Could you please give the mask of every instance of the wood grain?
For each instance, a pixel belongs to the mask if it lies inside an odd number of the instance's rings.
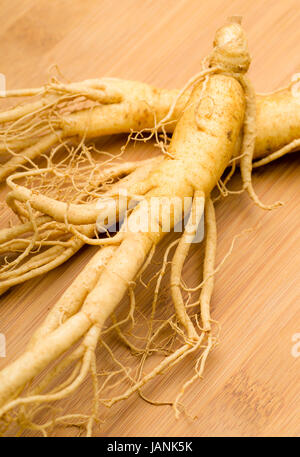
[[[203,381],[194,384],[184,398],[188,413],[198,416],[194,421],[183,417],[176,421],[170,408],[150,406],[136,396],[102,414],[105,421],[97,435],[102,436],[300,436],[299,358],[291,357],[292,335],[300,331],[299,307],[300,295],[300,204],[299,189],[300,175],[299,156],[294,154],[256,172],[254,176],[255,189],[264,202],[285,201],[284,208],[267,213],[254,206],[245,195],[228,197],[217,205],[218,241],[218,262],[224,257],[234,236],[249,227],[255,227],[253,231],[239,238],[229,259],[217,276],[212,305],[213,318],[219,321],[221,326],[220,344],[210,356]],[[0,4],[1,23],[0,40],[1,71],[6,77],[8,89],[42,84],[49,76],[48,67],[57,63],[63,74],[72,81],[107,75],[145,81],[158,86],[179,87],[199,69],[200,62],[210,49],[215,30],[232,14],[242,14],[253,60],[250,76],[258,92],[270,91],[288,82],[292,74],[299,71],[299,26],[300,14],[298,1],[200,0],[68,0],[62,1],[2,0]],[[16,287],[1,298],[0,330],[7,338],[7,357],[0,360],[1,367],[18,357],[35,328],[41,323],[47,312],[94,252],[95,248],[84,248],[70,261],[45,276]],[[147,395],[156,398],[173,398],[179,387],[191,374],[191,360],[187,360],[175,373],[162,377],[146,389]],[[77,395],[66,402],[65,411],[87,411],[92,387],[86,382]],[[199,281],[200,251],[194,247],[184,269],[185,278],[191,285]],[[136,299],[150,305],[151,295],[140,287]],[[9,216],[8,211],[1,211],[1,225],[6,226]],[[161,253],[171,239],[167,239],[160,247]],[[153,266],[146,275],[149,279],[155,271]],[[56,435],[64,435],[66,431],[58,430]],[[2,185],[1,196],[7,191]],[[100,354],[98,361],[100,368],[102,359]],[[238,175],[233,184],[238,185]]]

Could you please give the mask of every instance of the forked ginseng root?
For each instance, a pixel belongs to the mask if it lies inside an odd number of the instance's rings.
[[[255,143],[254,131],[256,122],[254,94],[246,75],[250,62],[244,30],[234,21],[217,32],[213,51],[208,60],[209,68],[194,78],[192,91],[176,127],[166,156],[149,171],[143,182],[142,198],[130,214],[128,228],[106,242],[107,246],[100,249],[50,312],[44,323],[36,332],[24,354],[0,372],[0,412],[4,431],[13,423],[17,423],[21,429],[30,428],[46,434],[55,421],[39,424],[34,421],[40,407],[64,398],[75,392],[90,373],[93,382],[94,400],[91,415],[75,414],[56,418],[57,424],[77,419],[85,423],[87,435],[91,435],[98,413],[99,404],[110,406],[138,391],[143,396],[141,389],[158,375],[177,365],[189,354],[195,354],[194,373],[183,386],[173,404],[177,416],[180,412],[181,400],[186,389],[202,376],[207,358],[216,341],[209,309],[215,269],[216,227],[214,208],[210,195],[230,161],[236,157],[243,129],[241,167],[245,185],[252,199],[259,203],[251,185],[251,172]],[[135,346],[122,331],[122,323],[113,317],[124,295],[129,292],[130,310],[123,322],[134,319],[135,303],[133,289],[135,282],[149,261],[156,246],[167,233],[163,216],[167,211],[173,228],[183,217],[183,198],[191,199],[189,219],[180,238],[168,248],[158,280],[160,281],[165,269],[171,249],[177,245],[172,261],[170,285],[174,307],[174,312],[169,319],[150,332],[144,349]],[[80,240],[81,225],[93,225],[93,208],[85,206],[83,221],[77,207],[61,208],[46,198],[35,199],[35,194],[28,194],[17,186],[13,177],[8,181],[12,188],[9,199],[13,209],[32,214],[33,208],[62,223],[70,230],[78,225],[74,232]],[[202,287],[198,303],[198,313],[190,314],[182,292],[182,268],[204,211],[206,226],[206,240]],[[165,326],[169,326],[177,338],[168,348],[168,352],[155,367],[145,374],[142,369],[135,378],[116,357],[104,337],[110,331],[115,330],[129,348],[147,358],[158,348],[152,345],[155,338],[162,333]],[[130,385],[118,395],[101,396],[105,386],[101,386],[96,372],[95,352],[98,342],[109,355],[117,367],[115,372],[107,374],[105,383],[109,383],[115,374],[121,374]],[[52,384],[65,369],[69,369],[67,378],[60,384]],[[154,198],[160,208],[158,214],[152,212],[150,202]],[[148,221],[147,230],[133,230],[144,220]],[[158,307],[158,286],[154,293],[153,309]],[[36,379],[46,367],[50,368],[44,378]],[[107,329],[104,324],[112,317],[112,325]],[[54,367],[48,366],[61,357]],[[27,385],[35,382],[33,388]]]

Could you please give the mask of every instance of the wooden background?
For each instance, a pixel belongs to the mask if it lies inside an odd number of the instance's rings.
[[[230,258],[217,276],[212,306],[213,317],[221,323],[220,344],[210,356],[203,381],[195,384],[186,395],[185,402],[188,412],[199,417],[193,421],[183,417],[176,421],[170,407],[154,407],[135,397],[103,413],[105,421],[98,436],[300,436],[299,403],[299,375],[300,359],[291,355],[292,335],[300,331],[299,307],[300,297],[300,247],[299,224],[300,197],[299,192],[300,171],[299,156],[294,154],[256,172],[253,179],[256,191],[265,202],[284,200],[285,207],[271,212],[265,212],[254,206],[245,195],[227,198],[217,205],[218,241],[218,261],[222,259],[229,247],[233,236],[246,228],[255,227],[255,231],[240,237]],[[49,76],[48,69],[51,64],[58,64],[63,74],[72,81],[107,75],[142,80],[157,86],[179,87],[199,69],[200,60],[210,51],[215,30],[232,14],[242,15],[253,59],[250,74],[257,91],[270,91],[288,82],[292,74],[300,71],[299,1],[283,0],[250,1],[214,0],[69,0],[65,1],[1,0],[0,71],[6,76],[7,88],[31,87],[43,83]],[[49,274],[16,287],[0,299],[0,330],[7,338],[7,357],[0,360],[1,367],[13,360],[21,353],[33,330],[93,253],[94,248],[86,248],[67,263]],[[172,397],[190,374],[191,361],[187,360],[176,375],[167,375],[146,392],[153,398]],[[185,278],[192,284],[199,280],[199,251],[194,248],[184,270]],[[86,382],[67,407],[70,411],[87,409],[89,387]],[[1,212],[1,226],[7,226],[8,212]],[[141,291],[136,300],[146,300]],[[1,190],[4,196],[6,187],[2,185]],[[61,429],[56,435],[66,434]]]

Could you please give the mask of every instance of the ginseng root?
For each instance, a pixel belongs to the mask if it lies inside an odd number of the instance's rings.
[[[137,161],[97,168],[92,165],[87,181],[89,185],[79,189],[73,179],[69,180],[73,193],[71,205],[61,200],[45,195],[47,179],[51,185],[50,189],[54,194],[60,187],[60,182],[72,173],[68,168],[60,169],[54,168],[35,170],[16,174],[8,178],[8,186],[12,189],[6,198],[9,205],[23,221],[23,223],[0,231],[0,252],[4,257],[5,262],[0,268],[0,293],[6,292],[8,288],[45,273],[62,264],[77,252],[86,243],[100,246],[106,244],[113,244],[117,242],[116,237],[106,238],[99,238],[98,231],[103,228],[102,224],[107,225],[116,224],[124,217],[130,206],[132,208],[148,189],[142,184],[153,167],[158,165],[162,158],[158,157],[152,159]],[[37,184],[31,189],[15,182],[20,178],[25,179],[41,178],[43,193],[38,192]],[[65,200],[70,198],[68,189],[64,187]],[[18,254],[16,258],[8,260],[7,255]]]
[[[195,354],[194,374],[183,386],[177,397],[172,403],[176,414],[180,412],[182,396],[191,383],[201,378],[208,355],[216,341],[212,329],[209,308],[214,270],[216,235],[214,212],[210,194],[236,152],[241,133],[246,123],[252,132],[255,118],[251,116],[251,101],[245,94],[248,83],[244,76],[248,69],[250,60],[244,31],[238,23],[232,22],[217,32],[213,51],[208,60],[210,68],[197,75],[186,107],[176,126],[168,151],[161,162],[151,170],[144,182],[146,191],[129,216],[126,227],[121,227],[121,237],[114,246],[104,246],[93,258],[51,311],[45,322],[36,333],[24,354],[0,372],[0,413],[3,423],[3,432],[13,423],[18,424],[22,430],[28,428],[41,431],[45,436],[53,421],[42,424],[34,423],[36,414],[42,406],[64,398],[75,392],[90,373],[95,391],[91,415],[71,415],[58,417],[56,423],[79,420],[85,424],[87,435],[91,435],[97,417],[99,404],[110,406],[139,391],[158,375],[175,366],[189,354]],[[122,322],[134,319],[135,302],[132,290],[136,280],[149,262],[156,246],[169,230],[182,220],[187,206],[190,212],[188,220],[173,257],[170,283],[175,313],[150,333],[145,349],[139,348],[123,334],[123,341],[143,359],[160,348],[152,343],[167,325],[174,332],[166,355],[147,373],[140,369],[136,378],[116,357],[104,337],[114,329],[122,336]],[[207,225],[204,267],[204,284],[198,304],[199,312],[188,314],[189,309],[181,292],[181,274],[183,265],[195,236],[204,210]],[[98,342],[114,363],[115,371],[108,373],[101,387],[96,372],[95,352]],[[105,323],[113,316],[126,292],[129,292],[130,308],[128,315],[123,321],[114,321],[111,327],[105,328]],[[105,385],[124,386],[120,380],[115,380],[115,374],[123,377],[129,386],[117,395],[98,395],[105,391]],[[251,156],[255,146],[253,136],[249,136],[241,149]],[[58,374],[69,368],[67,379],[59,385],[52,385]],[[55,367],[50,369],[43,379],[36,380],[42,371],[61,356]],[[17,188],[13,187],[13,197],[22,200]],[[173,243],[165,257],[162,268],[166,269],[167,258]],[[140,224],[146,221],[146,229],[142,229]],[[30,213],[31,207],[27,206],[26,211]],[[78,215],[74,212],[74,223]],[[34,386],[25,387],[35,382]]]
[[[33,165],[36,158],[49,153],[51,147],[69,140],[79,142],[106,135],[135,132],[151,132],[159,124],[162,140],[156,132],[156,139],[160,145],[166,140],[166,133],[172,133],[178,120],[186,106],[193,84],[185,91],[158,89],[143,83],[112,78],[102,78],[74,83],[64,84],[55,80],[40,88],[7,91],[5,97],[35,97],[39,100],[12,108],[5,112],[0,113],[0,155],[10,157],[8,161],[0,166],[0,182],[20,167],[27,169],[27,165]],[[300,138],[300,121],[299,98],[291,86],[267,95],[257,95],[256,100],[256,136],[253,157],[258,158],[269,156],[269,161],[274,160],[289,151],[299,149],[299,143],[291,143]],[[143,138],[140,133],[137,133],[136,138]]]

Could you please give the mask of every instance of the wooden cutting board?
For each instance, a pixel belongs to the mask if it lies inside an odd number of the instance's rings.
[[[195,383],[185,396],[185,405],[188,413],[198,417],[193,420],[183,417],[176,421],[170,407],[158,407],[147,404],[136,396],[101,414],[105,422],[96,434],[100,436],[300,436],[299,408],[300,404],[299,383],[300,356],[291,338],[300,331],[299,305],[300,301],[300,170],[299,157],[296,153],[255,172],[253,180],[257,192],[264,202],[285,201],[284,207],[267,213],[254,206],[246,195],[231,196],[216,205],[218,232],[218,262],[224,257],[234,236],[248,228],[255,228],[238,239],[230,257],[218,274],[212,304],[212,315],[221,325],[220,343],[210,356],[203,380]],[[1,23],[0,40],[0,72],[5,75],[8,89],[40,85],[49,78],[49,65],[57,64],[64,75],[71,80],[108,76],[140,80],[162,87],[181,87],[200,67],[201,60],[210,50],[215,31],[230,15],[242,15],[253,59],[250,76],[258,92],[271,91],[287,83],[292,74],[300,71],[299,56],[300,52],[299,29],[300,14],[298,1],[208,0],[67,0],[63,1],[2,0],[0,6]],[[0,367],[5,366],[20,354],[33,331],[44,318],[47,312],[92,255],[96,248],[84,248],[73,259],[49,274],[16,287],[1,297],[0,318],[0,332],[5,335],[7,356],[0,359]],[[155,399],[173,399],[182,384],[191,374],[192,360],[186,360],[178,371],[161,378],[147,389],[147,395]],[[66,402],[65,411],[87,411],[91,388],[87,381],[76,395]],[[194,247],[184,269],[184,277],[191,284],[197,284],[202,252]],[[150,302],[151,295],[140,287],[136,301]],[[1,226],[8,226],[9,211],[1,210]],[[74,434],[74,429],[58,430],[55,435]],[[146,275],[149,279],[156,269],[154,265]],[[102,368],[100,351],[98,352],[98,369]],[[2,184],[1,193],[3,199],[6,189]],[[161,252],[166,246],[166,242],[160,248]]]

